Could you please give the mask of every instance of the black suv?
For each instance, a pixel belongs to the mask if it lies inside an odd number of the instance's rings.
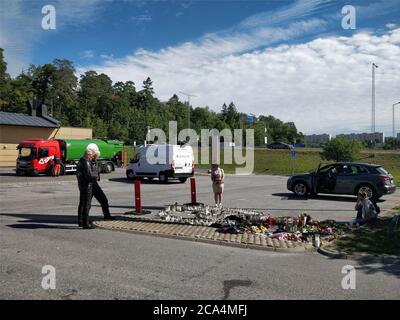
[[[386,194],[394,193],[396,189],[392,175],[387,172],[382,166],[374,164],[349,162],[341,162],[319,167],[317,171],[306,174],[296,175],[289,177],[287,184],[287,189],[293,192],[298,196],[305,196],[310,193],[315,194],[319,193],[355,195],[360,191],[365,191],[369,198],[377,199]]]

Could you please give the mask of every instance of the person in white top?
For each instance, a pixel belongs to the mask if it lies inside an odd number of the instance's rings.
[[[378,215],[377,205],[372,202],[372,201],[368,199],[367,193],[362,191],[358,193],[357,198],[357,202],[355,208],[357,212],[356,222],[360,225],[364,224],[369,221],[376,219]]]
[[[222,207],[222,196],[224,189],[224,169],[220,168],[218,164],[213,164],[211,170],[211,174],[212,186],[214,194],[214,198],[216,206],[218,207]]]

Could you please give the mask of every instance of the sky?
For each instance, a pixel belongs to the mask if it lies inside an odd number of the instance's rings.
[[[392,134],[392,105],[400,100],[400,0],[217,0],[213,1],[195,0],[0,0],[0,47],[4,49],[9,73],[14,77],[31,64],[46,64],[58,57],[72,60],[79,76],[90,69],[109,75],[114,82],[133,80],[139,90],[148,75],[153,80],[155,95],[163,102],[176,93],[183,102],[188,98],[179,92],[192,93],[191,104],[219,111],[223,103],[234,102],[239,111],[258,115],[272,115],[286,122],[292,121],[304,134],[369,132],[371,127],[371,84],[372,62],[376,63],[376,129],[388,135]],[[42,29],[43,6],[51,4],[56,10],[56,28],[49,30]],[[341,11],[346,4],[355,7],[355,29],[344,29],[341,23],[346,14]],[[396,120],[398,132],[400,129],[400,108],[397,108]]]

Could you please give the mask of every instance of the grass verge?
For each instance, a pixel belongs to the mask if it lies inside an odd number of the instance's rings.
[[[327,162],[322,160],[318,151],[319,150],[307,149],[306,150],[298,149],[295,160],[293,161],[289,150],[280,150],[254,149],[254,174],[288,175],[307,172],[316,170],[319,164],[323,165],[333,162]],[[400,153],[396,152],[391,153],[387,152],[374,152],[374,157],[370,158],[371,151],[365,151],[360,154],[359,162],[375,163],[381,165],[394,176],[398,186],[400,186]],[[221,149],[221,165],[227,173],[234,173],[237,166],[236,164],[226,164],[224,161],[224,151]],[[209,169],[210,165],[204,164],[200,164],[196,167]]]
[[[400,205],[392,210],[391,214],[381,217],[374,222],[369,223],[352,232],[346,237],[337,240],[329,247],[335,250],[348,253],[362,253],[379,255],[383,254],[396,255],[400,255],[400,222],[392,234],[388,232],[390,222],[395,214],[400,215]]]

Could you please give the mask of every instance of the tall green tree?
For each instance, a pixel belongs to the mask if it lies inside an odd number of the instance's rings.
[[[143,92],[147,97],[153,96],[154,92],[153,83],[149,76],[144,82],[143,80]]]
[[[224,118],[224,120],[229,126],[232,130],[240,127],[240,114],[239,114],[235,105],[232,101],[227,108],[225,103],[222,108],[222,114]]]
[[[4,51],[1,47],[0,50],[0,87],[2,87],[4,86],[6,82],[10,80],[10,77],[8,73],[7,72],[7,64],[4,59]]]
[[[35,91],[32,85],[31,78],[25,74],[21,73],[17,78],[11,80],[10,83],[11,90],[9,94],[9,106],[7,111],[19,113],[27,113],[27,103],[35,97]]]
[[[66,112],[70,112],[72,108],[76,108],[77,98],[76,93],[78,81],[77,77],[75,75],[75,69],[71,61],[64,59],[56,59],[52,62],[55,69],[55,73],[53,77],[52,90],[51,94],[52,102],[52,106],[54,109],[55,116],[60,115]]]
[[[32,85],[35,91],[36,97],[40,102],[45,104],[51,106],[54,95],[54,84],[56,69],[53,64],[46,64],[42,66],[31,65],[28,70],[28,75],[32,80]]]
[[[81,75],[79,85],[80,83],[80,89],[78,93],[78,101],[80,109],[80,113],[88,115],[92,120],[93,126],[97,126],[101,127],[104,125],[109,126],[112,121],[114,104],[113,103],[113,92],[112,81],[106,74],[98,74],[94,71],[88,71]],[[103,135],[103,130],[102,128],[95,132],[101,132]],[[101,118],[101,122],[93,120]],[[107,136],[106,132],[104,135]]]
[[[7,64],[4,59],[4,53],[3,55],[4,50],[0,47],[0,110],[4,110],[8,105],[9,107],[9,96],[11,91],[10,84],[10,77],[8,73],[7,72]]]
[[[56,59],[50,64],[46,64],[42,66],[37,66],[31,65],[28,71],[28,76],[31,80],[31,84],[34,90],[37,99],[48,106],[50,113],[64,125],[75,124],[77,101],[76,91],[77,85],[77,79],[75,75],[75,69],[71,61],[64,59]]]

